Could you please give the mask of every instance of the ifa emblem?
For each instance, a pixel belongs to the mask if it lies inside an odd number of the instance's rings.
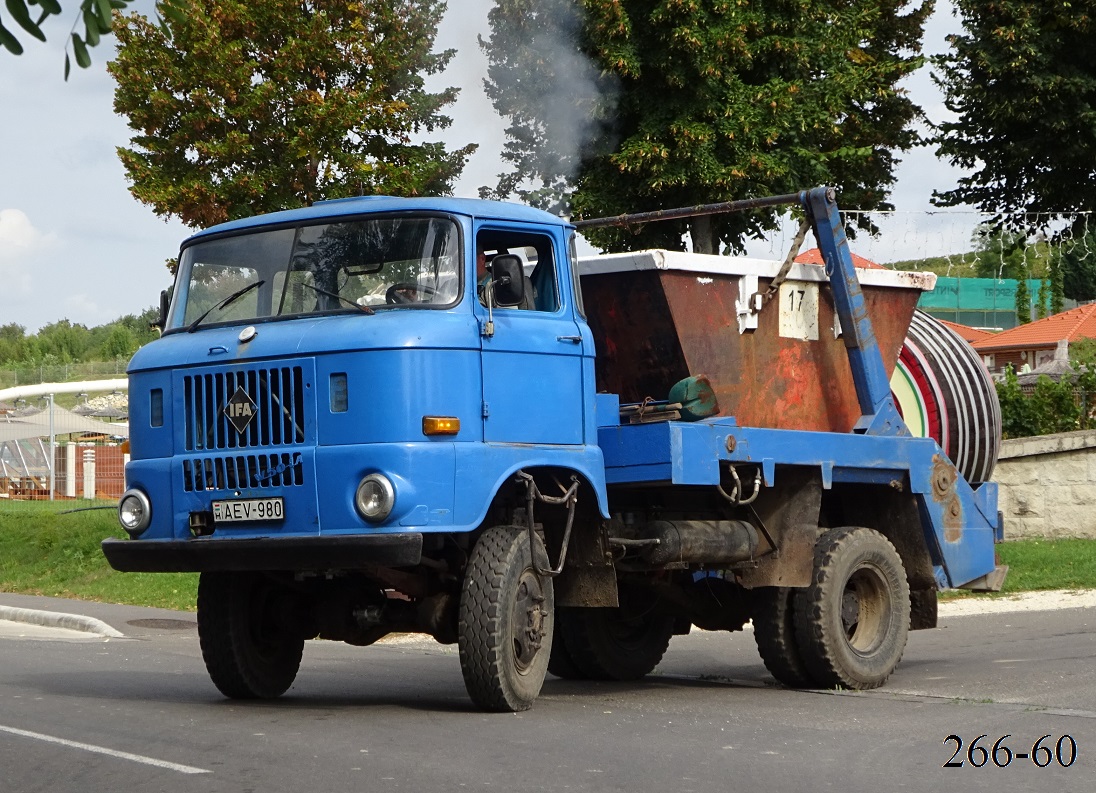
[[[238,433],[243,433],[257,413],[257,405],[242,388],[238,387],[234,394],[227,401],[222,411],[228,420]]]

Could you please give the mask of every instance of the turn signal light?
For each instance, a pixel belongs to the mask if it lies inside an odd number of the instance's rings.
[[[439,435],[455,435],[459,433],[460,427],[460,422],[459,418],[453,417],[423,416],[422,425],[423,434],[428,436]]]

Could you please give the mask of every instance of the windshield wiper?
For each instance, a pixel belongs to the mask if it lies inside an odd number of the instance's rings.
[[[260,279],[234,292],[215,304],[193,321],[187,328],[188,333],[194,332],[203,320],[210,315],[213,311],[226,308],[245,294],[265,283],[265,279]]]
[[[357,302],[341,295],[321,288],[300,280],[299,284],[310,289],[319,294],[334,298],[369,315],[375,314],[374,310],[368,306]]]

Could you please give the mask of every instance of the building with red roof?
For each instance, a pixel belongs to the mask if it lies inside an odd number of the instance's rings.
[[[1009,364],[1018,372],[1035,368],[1054,359],[1054,354],[1059,341],[1070,343],[1087,338],[1096,338],[1096,303],[1090,303],[1046,318],[997,333],[973,343],[973,347],[982,357],[988,369],[994,373],[1001,373]]]
[[[972,327],[936,317],[937,320],[956,333],[967,342],[973,345],[974,343],[996,335],[995,331]]]
[[[795,258],[795,263],[820,265],[824,264],[821,252],[817,247],[803,252]],[[867,269],[887,269],[882,266],[855,253],[851,253],[852,261],[855,267]]]

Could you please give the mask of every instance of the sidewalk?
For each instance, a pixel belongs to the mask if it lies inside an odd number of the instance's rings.
[[[161,609],[5,593],[0,593],[0,621],[17,622],[46,627],[80,631],[108,638],[138,639],[165,633],[178,633],[185,630],[197,630],[196,614]]]

